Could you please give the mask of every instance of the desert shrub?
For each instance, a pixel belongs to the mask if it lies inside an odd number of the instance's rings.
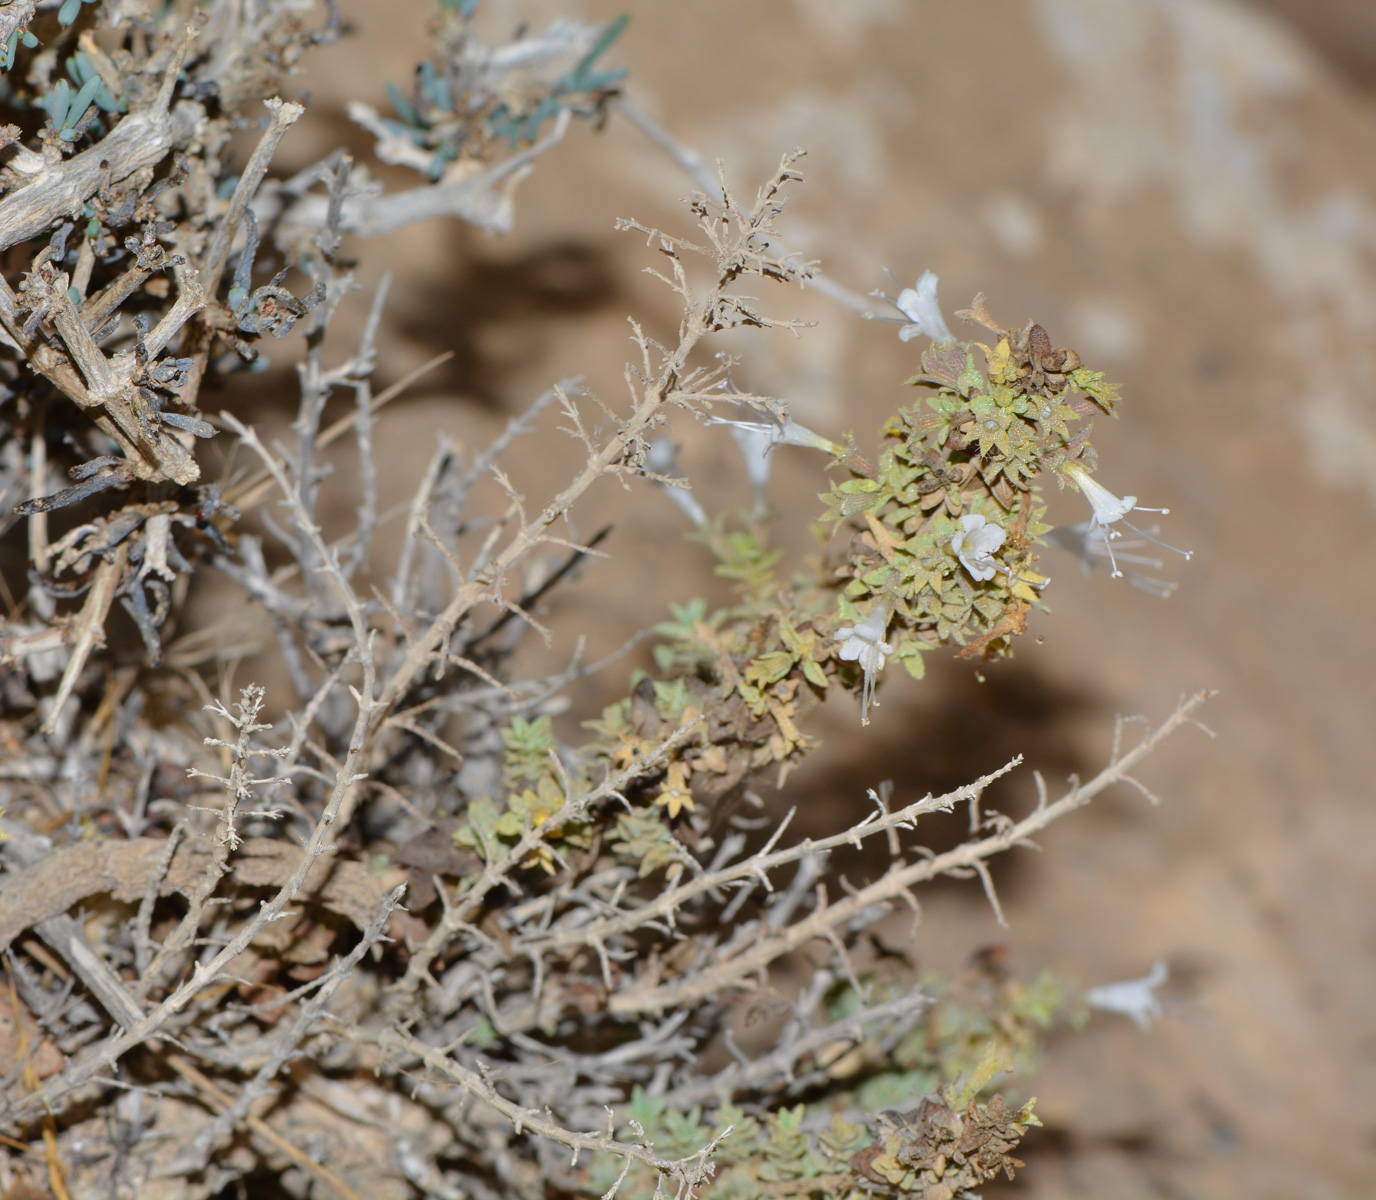
[[[46,1181],[55,1195],[208,1196],[274,1187],[294,1195],[959,1195],[1014,1168],[1035,1110],[1027,1089],[1043,1031],[1094,1003],[1144,1016],[1157,977],[1082,997],[1052,978],[938,980],[876,957],[874,928],[939,877],[975,878],[1000,911],[988,862],[1121,781],[1201,703],[1198,695],[1097,773],[1013,818],[981,806],[986,787],[1020,761],[941,796],[903,797],[875,780],[869,815],[824,837],[794,838],[750,786],[785,779],[812,747],[807,714],[830,692],[854,695],[863,724],[891,660],[920,680],[928,656],[1003,657],[1045,606],[1039,554],[1049,540],[1119,572],[1118,535],[1137,505],[1097,484],[1088,422],[1116,411],[1116,388],[1036,324],[1006,329],[981,297],[960,315],[983,332],[969,342],[951,335],[929,273],[891,300],[859,301],[914,344],[913,400],[878,429],[825,436],[797,424],[783,399],[742,390],[713,340],[722,331],[787,329],[790,290],[825,278],[786,248],[785,200],[803,182],[797,151],[747,200],[628,103],[615,54],[622,26],[561,21],[498,46],[478,38],[474,0],[445,0],[431,18],[432,52],[406,87],[365,79],[349,114],[415,182],[388,192],[342,150],[282,179],[273,153],[305,108],[281,97],[307,53],[345,33],[333,6],[283,0],[256,3],[15,2],[0,9],[6,159],[0,178],[0,361],[6,608],[2,634],[5,849],[0,918],[7,956],[6,1173]],[[404,514],[381,514],[373,428],[401,384],[375,395],[385,283],[354,345],[330,336],[370,237],[419,221],[461,220],[498,234],[512,225],[515,184],[578,122],[631,119],[698,182],[678,231],[620,222],[682,307],[676,340],[658,341],[636,324],[623,400],[558,381],[472,457],[440,437]],[[653,670],[578,661],[546,678],[516,669],[522,638],[545,631],[539,607],[581,567],[590,587],[615,543],[581,538],[571,517],[591,486],[608,476],[634,494],[667,488],[735,593],[723,608],[686,596],[654,630]],[[672,429],[686,420],[728,423],[760,501],[749,511],[708,513],[674,465]],[[221,630],[196,623],[196,588],[233,589],[262,618],[290,695],[228,687]],[[283,445],[246,419],[262,353],[278,339],[298,340],[299,407]],[[546,495],[521,496],[502,469],[526,435],[573,438],[582,462]],[[763,501],[772,454],[811,453],[822,493],[815,513],[776,513]],[[551,718],[593,669],[626,672],[625,695],[570,739]],[[1092,519],[1053,531],[1042,496],[1053,480],[1085,494]],[[769,535],[778,520],[817,523],[817,555],[787,563]],[[924,850],[918,821],[961,809],[969,824],[953,849]],[[357,480],[329,479],[328,449],[343,437],[357,448]],[[326,531],[320,512],[332,489],[357,507],[349,529]],[[879,865],[853,884],[829,860],[851,846]],[[737,1044],[759,1022],[778,1027],[765,1049]],[[232,449],[233,471],[213,484],[208,455]],[[504,496],[494,515],[471,508],[480,486]]]

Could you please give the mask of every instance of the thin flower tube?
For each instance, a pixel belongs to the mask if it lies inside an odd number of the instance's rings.
[[[731,427],[733,434],[740,430],[768,437],[770,449],[776,445],[791,445],[820,450],[839,459],[845,459],[851,452],[847,447],[823,437],[793,421],[791,417],[786,417],[781,424],[739,421],[711,416],[706,423]]]

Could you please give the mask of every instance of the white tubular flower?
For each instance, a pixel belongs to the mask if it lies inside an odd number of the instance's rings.
[[[1090,503],[1094,513],[1093,522],[1106,527],[1120,520],[1136,507],[1136,496],[1126,496],[1120,499],[1096,481],[1080,463],[1071,463],[1065,469],[1065,474],[1069,476]],[[1167,513],[1166,509],[1152,510]]]
[[[982,582],[990,580],[1001,571],[1007,571],[1004,566],[993,559],[992,554],[1002,546],[1006,536],[1004,529],[997,525],[987,522],[984,516],[977,514],[967,514],[961,518],[962,530],[956,533],[952,539],[952,549],[974,580]]]
[[[677,447],[671,438],[666,436],[656,439],[650,443],[645,461],[646,470],[669,479],[685,479],[677,467]],[[708,518],[701,505],[687,488],[668,485],[660,481],[660,485],[671,499],[699,529],[708,525]]]
[[[1116,551],[1110,547],[1106,530],[1092,520],[1067,526],[1059,526],[1047,532],[1043,537],[1047,543],[1067,551],[1080,559],[1084,573],[1087,577],[1095,566],[1107,563],[1130,564],[1123,576],[1130,585],[1163,599],[1169,598],[1179,585],[1175,582],[1162,579],[1131,567],[1145,567],[1152,571],[1161,571],[1164,567],[1163,559],[1136,552],[1149,544],[1147,537],[1116,540]]]
[[[1086,1003],[1091,1007],[1104,1011],[1120,1013],[1132,1019],[1144,1032],[1149,1031],[1152,1019],[1159,1019],[1162,1015],[1162,1004],[1154,992],[1168,980],[1168,969],[1164,960],[1158,960],[1148,975],[1140,979],[1117,982],[1092,988],[1085,993]]]
[[[769,453],[775,443],[772,433],[774,428],[750,423],[737,423],[731,427],[730,432],[743,460],[754,495],[756,515],[763,513],[766,507],[766,493],[770,472],[770,462]]]
[[[900,329],[899,336],[905,342],[920,335],[925,335],[936,343],[950,343],[956,340],[947,327],[940,309],[937,294],[938,277],[928,269],[917,281],[915,288],[904,288],[900,293],[895,305],[911,322]]]
[[[646,469],[655,474],[673,478],[682,477],[677,462],[678,447],[670,436],[662,436],[651,441],[648,446],[645,461]]]
[[[868,724],[868,707],[873,703],[877,674],[884,667],[887,656],[894,652],[893,647],[883,640],[890,615],[889,607],[881,601],[865,618],[853,626],[844,626],[836,630],[835,638],[839,645],[839,656],[842,660],[859,662],[863,671],[864,681],[862,692],[862,725]]]
[[[1138,505],[1136,496],[1125,496],[1120,499],[1096,481],[1082,464],[1074,461],[1063,468],[1063,473],[1068,476],[1090,503],[1094,514],[1090,524],[1091,530],[1098,527],[1104,531],[1104,547],[1111,566],[1111,578],[1122,578],[1124,573],[1118,568],[1111,541],[1122,536],[1120,531],[1109,527],[1119,522],[1149,541],[1180,554],[1187,560],[1192,557],[1192,551],[1184,551],[1163,542],[1124,519],[1132,511],[1168,513],[1169,509],[1144,508]]]
[[[820,450],[838,458],[846,458],[850,453],[848,448],[825,438],[794,422],[790,417],[786,417],[782,425],[760,422],[745,422],[716,417],[707,419],[707,424],[718,424],[732,427],[733,433],[738,429],[769,438],[768,450],[779,444],[798,446]]]

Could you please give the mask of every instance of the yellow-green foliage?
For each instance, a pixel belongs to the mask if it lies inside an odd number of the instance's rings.
[[[1030,986],[1009,982],[956,987],[934,976],[923,981],[923,991],[932,998],[923,1020],[886,1055],[863,1048],[829,1064],[830,1086],[815,1088],[816,1097],[761,1115],[729,1104],[682,1113],[637,1087],[629,1103],[617,1111],[619,1140],[651,1144],[659,1156],[672,1159],[691,1154],[730,1129],[715,1149],[716,1175],[702,1195],[713,1200],[755,1200],[776,1194],[830,1200],[863,1196],[913,1196],[936,1200],[1022,1165],[1011,1153],[1028,1127],[1038,1125],[1031,1100],[1011,1111],[994,1089],[995,1081],[1028,1077],[1037,1066],[1036,1035],[1069,1012],[1063,987],[1048,973]],[[604,1193],[621,1174],[621,1161],[599,1157],[579,1179],[588,1194]],[[617,1194],[631,1200],[650,1200],[656,1186],[653,1171],[632,1168]],[[864,1006],[862,999],[847,985],[827,999],[826,1014],[835,1020]],[[859,1076],[848,1085],[836,1074],[853,1070]]]

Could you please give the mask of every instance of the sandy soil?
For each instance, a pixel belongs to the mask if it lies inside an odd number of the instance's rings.
[[[1011,663],[984,671],[945,662],[922,684],[894,676],[868,730],[850,704],[831,704],[815,721],[825,748],[795,780],[809,828],[834,828],[870,783],[892,776],[901,793],[960,783],[1020,752],[1054,780],[1103,762],[1115,712],[1163,716],[1183,690],[1219,688],[1205,718],[1218,737],[1183,736],[1150,764],[1144,778],[1164,803],[1118,794],[1060,828],[998,875],[1011,928],[1000,931],[973,885],[937,891],[914,950],[926,965],[953,967],[973,944],[1004,942],[1022,973],[1048,968],[1088,984],[1138,975],[1163,956],[1174,972],[1168,1016],[1147,1035],[1112,1015],[1055,1044],[1036,1090],[1048,1130],[1027,1142],[1029,1166],[1011,1193],[1039,1197],[1342,1197],[1368,1195],[1376,1158],[1376,937],[1370,857],[1376,834],[1369,768],[1372,638],[1365,625],[1376,578],[1376,417],[1370,400],[1376,299],[1376,110],[1358,37],[1363,5],[1296,5],[1317,45],[1346,48],[1335,65],[1261,10],[1210,0],[964,0],[767,0],[681,4],[588,1],[586,16],[633,15],[624,45],[633,96],[686,143],[716,157],[747,196],[790,146],[806,146],[806,180],[785,223],[792,244],[860,293],[934,269],[948,314],[981,290],[1009,325],[1034,318],[1126,385],[1122,419],[1095,429],[1105,481],[1171,511],[1162,534],[1196,555],[1167,565],[1181,589],[1165,602],[1048,554],[1053,609]],[[404,498],[439,427],[475,446],[559,374],[581,373],[604,396],[620,398],[628,314],[667,334],[676,317],[666,293],[635,272],[649,261],[640,241],[611,229],[618,215],[681,229],[686,180],[633,130],[615,120],[600,136],[579,128],[522,189],[517,233],[495,241],[450,227],[407,231],[370,253],[397,272],[387,379],[445,348],[458,357],[398,405],[379,430],[389,502]],[[775,293],[768,307],[819,322],[798,342],[784,335],[739,340],[743,383],[787,396],[799,419],[831,433],[854,427],[864,441],[904,394],[915,350],[814,293]],[[657,493],[606,488],[581,517],[588,531],[614,521],[613,562],[591,568],[550,613],[565,657],[580,633],[599,654],[662,614],[666,601],[715,587],[703,551],[679,539],[683,518]],[[401,80],[419,55],[420,34],[377,6],[345,5],[363,35],[330,51],[312,80],[321,139],[345,136],[342,91],[363,70]],[[747,492],[726,436],[683,425],[684,465],[709,509],[744,502]],[[810,460],[779,456],[774,484],[783,542],[801,551],[820,478]],[[515,465],[518,485],[538,500],[576,451],[556,434]],[[535,26],[567,4],[493,5],[494,27],[509,31],[516,6]],[[574,701],[585,712],[620,692],[626,675],[616,667]],[[322,146],[294,133],[283,149],[303,164]],[[1080,521],[1082,501],[1066,494],[1052,513]],[[1026,803],[1027,771],[999,800]]]

